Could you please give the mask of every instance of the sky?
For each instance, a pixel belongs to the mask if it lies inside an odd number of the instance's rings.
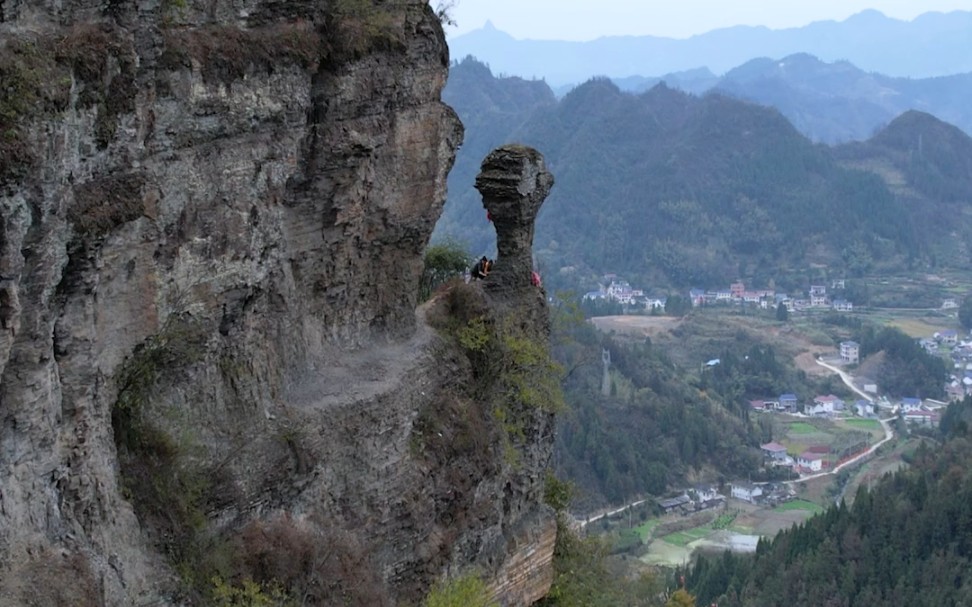
[[[875,9],[894,19],[909,20],[922,13],[931,11],[972,10],[972,0],[431,0],[432,6],[453,4],[449,12],[456,25],[445,28],[447,36],[452,37],[480,28],[489,20],[498,29],[518,39],[557,40],[591,40],[602,36],[625,35],[647,35],[676,38],[685,38],[715,29],[737,25],[762,25],[775,29],[803,26],[814,21],[827,20],[840,21],[863,10]]]

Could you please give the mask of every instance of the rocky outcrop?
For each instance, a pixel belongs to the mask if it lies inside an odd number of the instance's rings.
[[[535,220],[541,206],[554,183],[553,175],[546,169],[542,156],[534,149],[517,145],[507,145],[492,151],[484,160],[475,185],[482,195],[484,206],[490,214],[496,229],[498,260],[490,284],[503,289],[531,289],[530,275],[533,269],[532,250]]]
[[[416,300],[422,253],[445,199],[444,183],[463,131],[453,112],[438,100],[449,62],[441,27],[427,3],[292,0],[117,2],[0,0],[0,128],[0,467],[0,604],[23,604],[28,596],[65,604],[177,604],[195,601],[216,573],[230,586],[244,576],[281,580],[313,601],[379,605],[417,599],[445,574],[475,570],[493,576],[533,546],[528,530],[550,519],[539,501],[553,431],[548,414],[537,414],[518,443],[516,462],[503,462],[501,435],[486,410],[455,390],[472,372],[456,344],[427,328]],[[514,581],[496,596],[513,605],[524,590]]]

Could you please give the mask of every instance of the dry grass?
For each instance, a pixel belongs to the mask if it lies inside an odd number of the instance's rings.
[[[68,218],[74,225],[77,232],[86,237],[97,237],[107,234],[122,224],[135,220],[142,215],[144,208],[142,189],[144,185],[144,178],[141,174],[131,173],[117,176],[111,176],[86,182],[74,188],[75,201],[68,210]]]
[[[78,606],[91,606],[103,604],[99,593],[97,580],[84,556],[79,553],[62,553],[49,549],[43,549],[32,559],[16,566],[7,580],[0,580],[0,605],[27,605],[39,607],[55,607],[67,605]]]
[[[600,330],[606,333],[614,332],[620,335],[639,338],[648,337],[656,337],[663,333],[669,333],[680,325],[683,319],[669,316],[638,316],[625,315],[621,316],[612,316],[594,317],[589,320]]]
[[[370,562],[366,551],[352,535],[342,530],[327,529],[317,521],[300,521],[286,515],[269,521],[253,521],[246,525],[234,541],[236,558],[231,580],[239,581],[250,579],[268,588],[280,588],[298,605],[390,605],[391,601]]]
[[[899,329],[909,336],[915,338],[930,337],[936,332],[946,329],[955,329],[954,321],[949,322],[949,319],[929,319],[907,318],[900,318],[889,321],[888,325]]]
[[[322,55],[321,41],[311,24],[303,21],[298,21],[247,29],[225,25],[217,25],[191,29],[174,29],[164,31],[165,49],[159,63],[165,69],[191,68],[194,62],[199,63],[203,79],[212,82],[229,82],[241,78],[250,70],[272,71],[282,63],[293,63],[311,71],[316,70]]]

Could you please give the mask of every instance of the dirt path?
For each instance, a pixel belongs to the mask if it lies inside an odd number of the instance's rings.
[[[326,364],[308,371],[299,385],[293,387],[287,394],[287,402],[292,406],[327,408],[367,400],[400,389],[410,375],[420,377],[419,368],[428,364],[428,353],[434,330],[426,323],[426,312],[433,302],[429,301],[415,310],[415,330],[412,336],[405,341],[376,344],[372,347],[361,348],[354,350],[335,350],[328,354]]]

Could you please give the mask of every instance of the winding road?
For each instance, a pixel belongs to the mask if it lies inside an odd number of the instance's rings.
[[[784,482],[786,485],[810,480],[837,473],[842,469],[852,465],[873,454],[879,447],[892,439],[894,435],[890,422],[896,418],[891,417],[878,420],[884,430],[885,437],[861,453],[830,470]],[[875,399],[855,386],[852,377],[843,370],[817,358],[815,363],[839,375],[844,383],[853,391],[869,402],[873,403]],[[647,499],[640,499],[626,504],[614,509],[603,511],[583,520],[575,518],[576,524],[581,528],[600,519],[617,514],[648,501]]]
[[[793,481],[786,481],[790,484],[809,480],[836,473],[846,467],[858,462],[874,453],[879,447],[892,439],[894,434],[889,423],[896,418],[892,417],[879,420],[885,433],[885,437],[870,447],[865,451],[828,471],[802,477]],[[851,376],[844,371],[825,362],[818,358],[816,360],[817,364],[837,373],[848,387],[868,401],[873,403],[874,399],[866,393],[855,386]]]

